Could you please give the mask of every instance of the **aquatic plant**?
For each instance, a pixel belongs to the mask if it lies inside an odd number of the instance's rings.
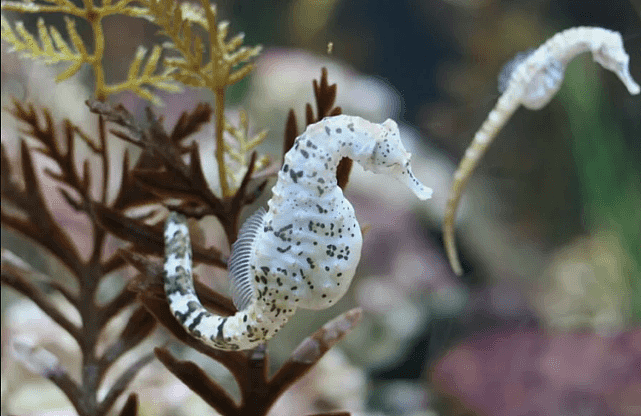
[[[64,265],[62,276],[37,271],[15,252],[2,248],[2,284],[30,299],[76,340],[82,357],[81,380],[75,380],[52,352],[23,340],[14,340],[10,350],[26,367],[54,382],[81,415],[100,415],[112,412],[117,400],[142,368],[155,357],[220,414],[265,414],[277,399],[360,321],[360,310],[355,309],[340,315],[306,338],[277,372],[269,376],[269,356],[264,345],[247,352],[226,352],[213,349],[187,334],[171,314],[162,286],[163,229],[156,218],[166,216],[165,203],[174,211],[193,218],[217,217],[230,243],[237,239],[241,210],[258,198],[279,164],[253,150],[266,138],[266,130],[250,137],[246,113],[241,112],[239,126],[225,118],[225,90],[249,74],[261,46],[244,47],[242,33],[228,40],[229,23],[217,21],[216,7],[204,0],[198,5],[161,0],[103,2],[99,5],[86,0],[80,7],[65,0],[54,0],[38,4],[30,2],[2,2],[2,10],[23,13],[64,13],[66,36],[40,18],[35,36],[20,22],[12,23],[2,16],[2,37],[14,51],[47,64],[68,63],[56,80],[65,81],[87,64],[93,72],[94,94],[86,103],[95,115],[98,138],[86,133],[89,129],[66,120],[55,121],[49,110],[14,100],[8,111],[23,125],[18,164],[2,145],[2,226],[25,238]],[[117,15],[144,18],[159,27],[162,40],[149,51],[140,47],[132,60],[125,80],[111,84],[105,83],[104,54],[106,41],[102,20]],[[105,386],[105,374],[115,363],[152,334],[158,322],[178,339],[224,365],[234,376],[242,393],[239,404],[194,362],[179,360],[164,346],[143,354],[117,377],[115,383]],[[163,104],[155,91],[180,92],[183,86],[208,89],[214,94],[215,109],[205,102],[182,114],[169,132],[156,112],[148,107],[146,120],[137,120],[125,107],[107,102],[114,94],[128,90],[155,104]],[[184,143],[213,118],[215,126],[216,155],[220,188],[212,190],[205,179],[198,145]],[[57,183],[55,210],[63,215],[80,214],[86,219],[85,235],[90,235],[90,255],[85,258],[86,242],[75,241],[52,212],[52,202],[43,190],[50,179]],[[335,105],[336,85],[329,85],[327,71],[323,70],[320,82],[313,82],[318,114],[307,108],[308,124],[341,112]],[[109,142],[118,138],[142,150],[134,163],[125,148],[118,189],[110,189],[114,159]],[[126,265],[134,265],[139,274],[109,300],[98,299],[98,287],[113,274],[123,274]],[[224,315],[236,311],[229,299],[196,281],[195,288],[204,305]],[[193,245],[193,261],[225,269],[228,259],[218,248]],[[130,310],[128,321],[110,345],[100,345],[111,320]],[[298,133],[294,111],[290,112],[283,148],[288,151]],[[139,399],[134,391],[119,411],[121,415],[136,415]],[[88,21],[92,35],[90,44],[76,31],[76,18]],[[106,240],[114,236],[129,244],[115,251],[106,249]],[[34,158],[42,155],[56,166],[41,173]],[[349,163],[342,163],[337,178],[344,187],[349,173]],[[77,311],[79,323],[66,316],[69,306]],[[68,304],[53,303],[54,293],[60,293]],[[78,149],[80,142],[92,153],[86,158]],[[101,177],[96,181],[93,166],[100,166]],[[224,140],[225,131],[233,140]]]

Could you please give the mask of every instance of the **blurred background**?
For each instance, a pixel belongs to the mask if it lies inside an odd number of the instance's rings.
[[[219,18],[231,21],[230,33],[245,32],[245,44],[265,46],[252,75],[228,91],[228,116],[235,120],[239,109],[247,110],[253,130],[271,129],[263,151],[279,159],[287,111],[292,107],[302,121],[305,102],[313,102],[312,79],[319,79],[321,67],[328,67],[329,83],[338,83],[338,103],[345,114],[358,115],[379,123],[389,117],[398,121],[418,178],[435,190],[433,199],[421,203],[407,190],[382,188],[374,177],[354,168],[346,193],[367,231],[359,270],[346,297],[329,311],[300,311],[269,346],[277,366],[307,334],[344,310],[362,305],[366,316],[358,328],[276,404],[273,415],[300,414],[341,409],[368,415],[641,415],[641,100],[630,95],[617,78],[594,63],[586,53],[569,64],[563,86],[554,100],[540,111],[518,110],[497,138],[471,179],[459,210],[456,231],[465,272],[461,279],[453,275],[444,256],[440,229],[451,177],[463,152],[498,98],[497,77],[503,65],[519,52],[537,47],[556,32],[575,26],[600,26],[622,33],[633,78],[641,82],[641,3],[631,0],[422,0],[295,0],[275,2],[232,0],[218,3]],[[82,103],[91,90],[88,73],[55,86],[51,69],[9,55],[2,44],[2,104],[7,107],[9,95],[53,108],[55,114],[77,120],[90,117],[82,104],[72,108],[70,102]],[[107,21],[107,72],[114,80],[123,78],[138,45],[157,42],[154,26],[125,17]],[[150,414],[213,414],[159,366],[140,375],[137,389],[149,389],[149,396],[173,396],[167,413],[151,398],[141,403]],[[3,335],[38,330],[24,323],[39,313],[15,295],[2,293]],[[188,90],[178,95],[163,95],[167,125],[199,101],[214,101],[207,92]],[[39,414],[19,382],[8,388],[3,370],[2,396],[13,398],[13,413]],[[16,144],[15,121],[2,112],[2,142],[11,149]],[[231,377],[219,366],[185,350],[186,358],[199,361],[235,389]],[[112,98],[141,115],[145,104],[131,94]],[[213,273],[211,283],[217,290],[226,291],[226,273]],[[3,229],[3,244],[22,244]],[[29,30],[35,28],[36,16],[21,16]],[[51,15],[46,22],[62,22],[62,16]],[[216,224],[211,224],[210,239],[216,241]],[[32,389],[36,378],[22,384]],[[33,252],[34,262],[47,263]]]

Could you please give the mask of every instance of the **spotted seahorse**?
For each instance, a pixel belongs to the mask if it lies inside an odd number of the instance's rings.
[[[193,286],[190,242],[185,217],[171,212],[165,226],[165,289],[172,314],[190,334],[214,348],[229,350],[249,349],[267,341],[285,324],[298,308],[323,309],[334,304],[346,293],[360,258],[362,242],[361,230],[352,206],[337,185],[336,168],[342,157],[349,157],[367,170],[394,178],[406,185],[421,200],[429,199],[432,191],[416,179],[410,168],[410,155],[403,146],[396,123],[391,120],[376,124],[358,117],[341,115],[326,118],[310,126],[297,139],[286,155],[266,211],[262,208],[248,218],[241,228],[228,263],[232,297],[238,312],[226,318],[207,311],[199,301]]]
[[[458,205],[464,189],[476,166],[493,140],[515,111],[522,105],[528,109],[537,110],[542,108],[550,102],[561,86],[567,64],[579,54],[590,51],[595,61],[605,68],[615,73],[627,88],[630,94],[639,94],[640,88],[631,76],[629,70],[629,57],[624,50],[622,36],[617,32],[597,27],[578,27],[565,30],[556,34],[537,49],[518,54],[515,58],[506,64],[499,76],[499,90],[502,94],[494,108],[475,135],[454,175],[454,180],[448,197],[443,226],[445,248],[453,270],[460,275],[462,270],[457,254],[454,236],[454,222]]]

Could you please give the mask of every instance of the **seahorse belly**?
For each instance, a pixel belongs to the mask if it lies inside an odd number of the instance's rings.
[[[269,269],[266,285],[285,293],[289,301],[293,301],[299,307],[311,309],[321,309],[330,306],[343,296],[348,288],[360,258],[362,236],[352,205],[344,198],[340,189],[336,187],[321,198],[299,196],[296,204],[287,204],[277,211],[279,215],[266,214],[263,233],[259,238],[262,243],[256,246],[255,260],[258,268]],[[280,253],[278,257],[274,257],[274,252]]]

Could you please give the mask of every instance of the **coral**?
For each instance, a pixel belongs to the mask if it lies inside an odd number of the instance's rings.
[[[641,377],[638,367],[641,356],[638,341],[641,336],[641,329],[633,328],[613,336],[602,336],[592,333],[552,333],[533,330],[518,330],[494,331],[464,342],[449,351],[435,363],[430,376],[436,390],[442,397],[443,410],[447,409],[447,414],[464,415],[557,414],[632,415],[637,413],[640,401],[638,393],[641,388]]]
[[[38,59],[47,64],[62,62],[70,62],[69,66],[57,76],[56,81],[63,81],[76,74],[85,63],[93,68],[96,83],[94,92],[97,99],[104,100],[110,95],[125,90],[130,90],[144,98],[159,103],[159,99],[151,92],[150,87],[176,92],[180,90],[171,75],[174,69],[169,68],[161,73],[157,73],[162,50],[160,46],[155,47],[147,59],[141,73],[140,68],[148,51],[140,47],[130,66],[127,79],[119,84],[106,85],[103,64],[105,41],[102,24],[105,17],[121,14],[132,16],[142,16],[143,10],[130,5],[130,1],[120,1],[115,4],[96,5],[91,2],[83,2],[84,7],[79,7],[65,0],[55,0],[40,4],[29,2],[2,2],[2,10],[26,13],[64,13],[67,33],[71,40],[72,45],[68,44],[58,30],[53,26],[47,26],[41,17],[38,21],[38,38],[31,35],[20,21],[15,23],[15,32],[8,21],[2,16],[2,39],[8,42],[16,52],[21,52],[24,57]],[[76,29],[76,17],[86,20],[91,25],[93,34],[93,44],[88,48]],[[87,51],[93,49],[93,54]]]
[[[420,160],[422,141],[426,135],[452,151],[457,136],[466,136],[492,93],[486,87],[509,51],[528,48],[543,33],[555,29],[531,9],[502,2],[448,2],[435,9],[429,1],[405,18],[407,32],[389,24],[394,15],[364,14],[369,21],[357,29],[331,27],[351,8],[332,6],[301,39],[332,57],[275,47],[264,53],[259,45],[244,45],[244,35],[232,33],[232,25],[218,19],[224,13],[207,0],[11,0],[2,2],[2,43],[25,64],[3,63],[3,92],[9,89],[21,98],[3,105],[17,128],[3,122],[2,171],[2,300],[10,299],[3,312],[2,413],[51,414],[53,405],[78,414],[346,414],[376,409],[376,413],[434,414],[435,392],[450,406],[451,414],[561,413],[635,414],[639,406],[639,327],[627,327],[639,315],[635,99],[601,112],[602,97],[618,104],[624,91],[607,88],[604,94],[584,94],[597,77],[568,59],[588,48],[601,66],[618,73],[632,94],[639,89],[627,74],[627,58],[615,32],[589,27],[562,32],[533,52],[521,53],[500,72],[499,89],[503,94],[474,139],[455,177],[445,217],[445,246],[455,268],[454,220],[461,192],[498,131],[520,106],[536,109],[547,104],[543,113],[523,112],[518,123],[510,123],[515,146],[504,146],[499,153],[520,155],[511,161],[520,174],[483,187],[484,198],[473,210],[475,232],[466,235],[472,257],[483,259],[479,272],[455,280],[441,252],[438,203],[419,206],[394,189],[381,196],[379,182],[358,173],[350,178],[352,160],[344,159],[335,174],[343,190],[351,180],[348,198],[353,201],[364,231],[369,230],[354,287],[333,312],[302,311],[271,343],[246,351],[219,351],[194,338],[172,315],[163,283],[163,226],[170,210],[186,217],[193,246],[194,290],[206,309],[224,316],[236,314],[236,305],[216,287],[228,277],[229,245],[237,240],[242,219],[257,203],[266,201],[267,185],[306,126],[345,112],[373,120],[405,118],[415,123],[411,102],[428,86],[443,96],[419,97],[431,121],[413,132],[400,122],[403,138],[411,139],[419,177],[429,177],[433,187],[442,188],[440,180],[450,173],[448,157],[431,147],[429,156]],[[224,6],[244,18],[253,38],[266,37],[260,24],[285,11],[285,6],[273,7],[273,15],[258,13],[235,1]],[[634,60],[637,22],[620,18],[618,1],[609,10]],[[296,0],[283,27],[300,31],[306,23],[288,18],[298,16],[309,2]],[[524,138],[572,134],[574,142],[555,139],[554,147]],[[301,45],[300,39],[281,38],[269,27],[269,44]],[[311,91],[308,82],[325,66],[340,87],[341,107],[336,107],[337,88],[323,68]],[[298,122],[292,107],[315,93]],[[506,187],[518,195],[521,211],[506,203]],[[546,166],[536,154],[566,153]],[[244,108],[228,110],[247,85]],[[548,105],[568,72],[561,98]],[[18,73],[28,73],[28,87],[17,86]],[[404,65],[403,55],[409,52],[420,64]],[[397,38],[375,26],[384,19]],[[487,326],[510,325],[504,331],[487,331]],[[510,8],[506,16],[495,20],[496,10]],[[247,84],[237,85],[256,69],[258,73]],[[377,71],[375,76],[358,76],[360,70]],[[572,2],[550,2],[550,10]],[[434,368],[425,382],[425,365]],[[561,332],[582,325],[582,332]]]
[[[113,364],[142,341],[154,330],[156,322],[146,309],[135,305],[135,293],[125,288],[108,301],[100,305],[97,301],[98,286],[104,278],[126,266],[124,259],[115,253],[104,254],[108,233],[99,226],[94,204],[106,203],[109,179],[108,160],[105,137],[96,142],[68,120],[63,123],[64,149],[60,148],[54,123],[48,111],[44,110],[41,117],[32,106],[26,107],[15,101],[12,114],[28,127],[22,132],[34,139],[38,146],[29,146],[23,138],[20,148],[20,176],[13,171],[11,162],[2,145],[2,225],[26,237],[56,258],[65,266],[66,274],[79,289],[73,291],[61,276],[50,276],[37,272],[14,253],[2,249],[2,284],[12,288],[33,301],[78,343],[83,359],[80,383],[74,380],[52,354],[40,348],[19,341],[13,347],[17,358],[31,366],[32,370],[53,381],[64,393],[80,415],[105,415],[141,368],[154,357],[150,354],[145,354],[126,370],[108,390],[107,394],[99,400],[96,394],[102,384],[105,374]],[[85,233],[92,235],[89,258],[84,258],[78,245],[53,215],[42,190],[44,179],[37,171],[34,159],[34,153],[43,155],[55,163],[57,171],[46,169],[43,175],[57,182],[59,198],[53,205],[67,203],[68,211],[82,214],[87,218],[89,226]],[[92,192],[93,183],[89,161],[85,159],[79,172],[75,147],[78,139],[87,145],[98,157],[104,168],[99,197],[95,197]],[[134,312],[114,343],[105,347],[103,354],[98,354],[96,348],[107,324],[126,307],[136,307]],[[80,315],[80,323],[71,321],[63,307],[52,303],[48,292],[58,292]],[[137,396],[133,393],[129,398],[127,408],[135,407]],[[112,206],[125,206],[125,201],[118,197]],[[124,172],[130,173],[125,163]]]
[[[157,221],[168,212],[164,206],[198,220],[210,215],[218,219],[229,242],[236,241],[241,210],[259,197],[279,165],[254,150],[267,137],[266,129],[250,137],[247,113],[240,111],[238,126],[225,119],[225,90],[253,70],[250,60],[260,52],[261,47],[243,47],[243,34],[227,39],[229,23],[217,21],[216,7],[204,1],[199,5],[169,1],[105,2],[98,6],[88,1],[80,7],[63,0],[35,4],[28,2],[2,2],[3,11],[30,13],[64,13],[69,42],[52,26],[39,19],[37,37],[29,33],[19,21],[13,25],[2,16],[2,37],[14,51],[47,64],[67,62],[68,66],[57,77],[58,82],[73,76],[86,63],[94,70],[94,97],[85,102],[95,115],[97,138],[88,129],[65,118],[60,132],[49,110],[14,101],[9,111],[25,128],[17,164],[2,146],[2,224],[43,249],[65,266],[61,275],[38,272],[14,252],[2,251],[2,283],[31,300],[80,345],[80,380],[76,380],[57,355],[29,339],[13,339],[10,350],[27,368],[53,381],[82,416],[108,414],[139,371],[155,357],[208,404],[223,414],[264,414],[287,389],[315,365],[321,357],[359,322],[361,313],[357,308],[339,316],[305,339],[273,377],[268,377],[269,358],[265,346],[246,353],[216,351],[187,335],[170,313],[162,287],[162,268],[154,258],[163,252],[162,228]],[[161,35],[169,39],[148,51],[140,47],[131,61],[126,80],[115,84],[105,83],[103,19],[116,14],[146,19],[161,28]],[[225,365],[239,383],[243,401],[237,403],[195,363],[177,359],[165,348],[156,348],[154,353],[143,353],[109,385],[104,384],[106,371],[153,332],[158,321],[180,340]],[[153,90],[180,91],[181,85],[212,90],[216,109],[204,103],[182,114],[170,130],[150,107],[145,121],[137,120],[124,106],[108,104],[107,99],[120,91],[131,91],[152,103],[161,104]],[[198,145],[185,142],[213,118],[220,189],[212,189],[205,179]],[[127,265],[133,265],[140,274],[105,303],[98,303],[98,287],[115,273],[122,275]],[[329,85],[325,69],[319,83],[314,81],[318,118],[341,111],[333,107],[337,85]],[[225,315],[235,312],[230,300],[196,281],[196,290],[205,305]],[[223,269],[228,266],[224,250],[195,244],[192,260]],[[71,237],[60,218],[75,215],[85,216],[83,235],[90,235],[90,244]],[[142,149],[133,163],[128,148],[120,155],[110,154],[112,137]],[[75,28],[76,18],[84,19],[91,25],[93,43],[89,46]],[[138,395],[132,392],[120,410],[121,415],[137,414]],[[125,309],[131,315],[115,335],[106,335],[114,317],[120,316]],[[110,184],[115,156],[122,156],[119,185]],[[292,111],[284,144],[287,151],[297,131]],[[129,244],[116,251],[106,242],[113,236]],[[338,178],[345,187],[350,166],[344,162]],[[55,303],[49,292],[61,294],[65,302]],[[68,317],[69,304],[77,311],[77,321]],[[67,274],[74,279],[71,285],[64,281]],[[97,165],[101,180],[94,180]],[[47,167],[40,173],[43,159]],[[52,185],[57,192],[47,192]]]
[[[254,152],[237,192],[230,198],[220,199],[210,190],[203,177],[197,146],[182,146],[182,141],[210,120],[212,109],[207,105],[200,105],[191,112],[182,115],[170,133],[166,132],[152,111],[148,110],[148,128],[141,128],[123,106],[114,107],[98,101],[88,102],[90,108],[108,123],[119,125],[121,130],[110,129],[110,133],[144,149],[137,162],[131,167],[127,151],[122,166],[122,180],[115,199],[108,203],[105,190],[98,199],[91,196],[92,181],[89,160],[84,162],[82,173],[77,172],[74,147],[79,138],[105,163],[109,163],[104,141],[96,141],[68,120],[64,120],[65,150],[60,150],[52,117],[44,110],[45,128],[34,107],[24,107],[16,101],[11,113],[30,128],[23,131],[42,145],[32,150],[24,140],[21,147],[23,189],[10,168],[2,172],[3,224],[41,244],[56,256],[77,276],[80,292],[76,295],[66,287],[37,274],[38,279],[64,295],[79,311],[83,325],[81,329],[73,325],[30,280],[37,275],[11,252],[3,252],[2,282],[32,299],[82,345],[83,368],[98,366],[98,377],[84,379],[79,386],[48,352],[21,342],[13,347],[18,357],[33,369],[54,381],[69,398],[80,414],[105,414],[140,368],[152,358],[148,353],[125,372],[102,401],[97,401],[95,395],[102,377],[111,364],[146,337],[153,330],[155,322],[148,311],[181,340],[220,361],[230,369],[241,385],[244,401],[237,406],[222,389],[201,371],[183,372],[197,365],[178,361],[164,349],[156,349],[156,354],[167,367],[223,414],[258,414],[266,411],[285,390],[315,364],[327,350],[345,335],[359,320],[360,312],[355,310],[332,321],[301,344],[288,363],[270,379],[266,372],[268,356],[265,350],[227,355],[212,351],[184,333],[168,310],[162,287],[155,291],[153,282],[161,279],[161,266],[138,253],[159,253],[163,251],[162,229],[144,221],[151,217],[133,218],[124,214],[129,208],[147,206],[158,211],[157,203],[166,197],[183,198],[183,202],[171,208],[198,218],[213,214],[221,221],[230,241],[234,241],[241,209],[255,199],[265,187],[264,180],[251,191],[247,190],[256,157]],[[65,185],[58,190],[70,209],[85,214],[93,225],[95,247],[87,264],[80,258],[73,243],[49,213],[31,157],[34,150],[56,161],[60,172],[46,171],[46,175]],[[110,302],[102,307],[85,299],[94,299],[100,278],[126,265],[124,258],[138,268],[142,274]],[[137,298],[146,308],[138,308],[114,345],[99,357],[94,357],[93,349],[105,323]],[[196,282],[196,288],[204,304],[221,313],[230,313],[234,310],[230,301]],[[226,259],[218,249],[195,246],[193,260],[226,268]],[[132,243],[129,248],[101,259],[105,236],[112,234]],[[135,414],[137,396],[132,393],[121,414]],[[25,212],[22,216],[13,214],[10,204]],[[3,164],[12,165],[3,147]],[[108,185],[109,169],[103,176],[103,188]],[[186,164],[181,157],[189,152],[192,162]],[[319,99],[331,104],[332,99],[321,93]],[[320,85],[328,85],[325,72]],[[263,385],[259,384],[258,374],[263,374]],[[256,402],[257,394],[264,399]]]

